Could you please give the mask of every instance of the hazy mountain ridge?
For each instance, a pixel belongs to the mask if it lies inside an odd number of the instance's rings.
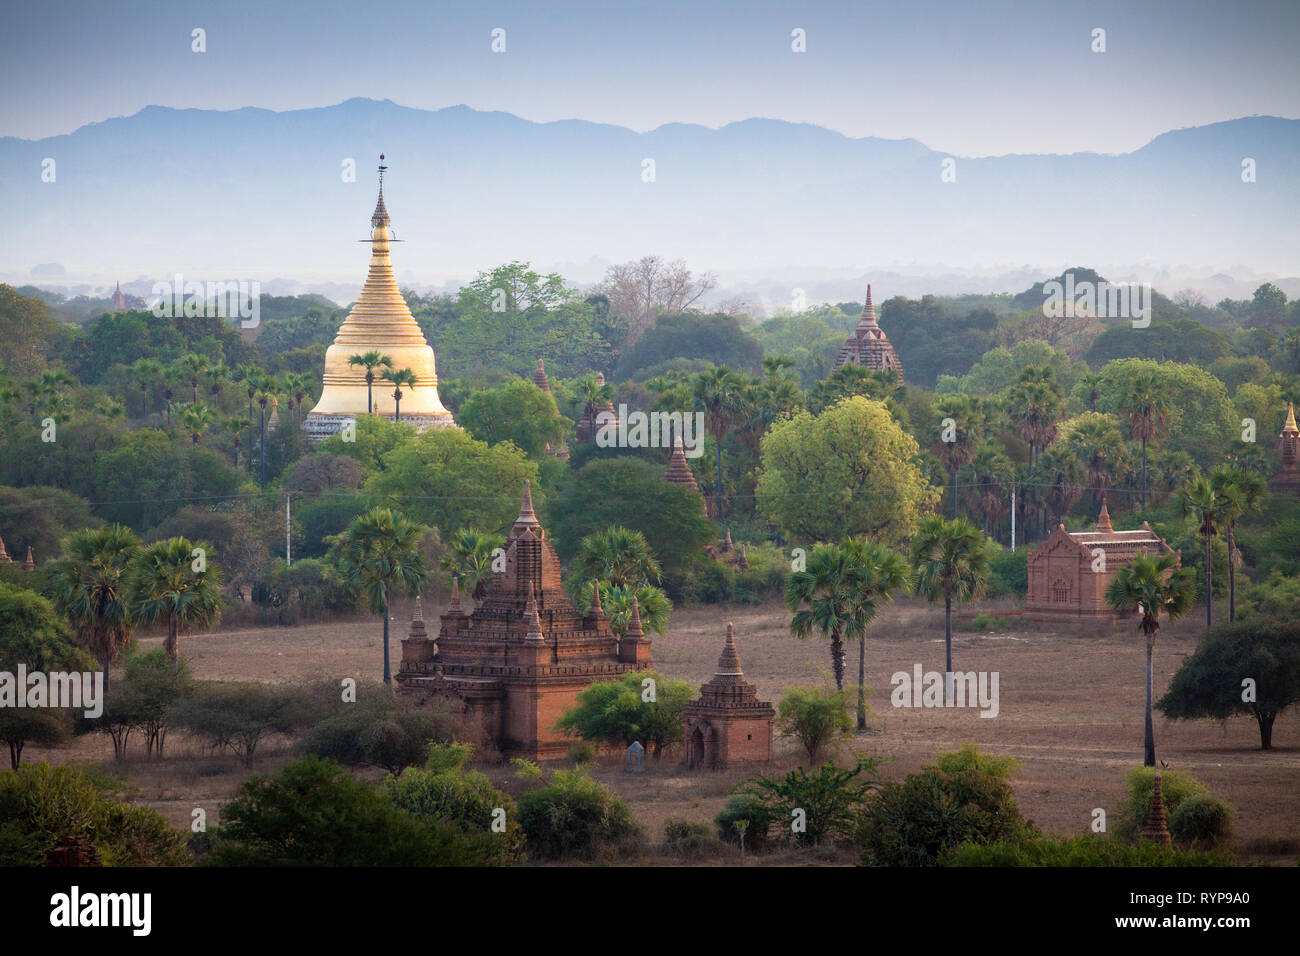
[[[362,280],[365,249],[352,241],[366,237],[380,151],[391,165],[386,192],[398,237],[409,240],[394,255],[403,284],[441,284],[516,257],[546,268],[565,262],[618,261],[654,252],[723,274],[917,272],[1017,273],[1039,265],[1051,275],[1070,262],[1176,264],[1205,275],[1236,268],[1294,274],[1300,227],[1291,213],[1300,197],[1300,121],[1257,116],[1164,133],[1134,153],[956,157],[956,183],[940,182],[942,154],[914,140],[853,139],[816,125],[755,118],[718,128],[673,123],[644,133],[580,120],[540,123],[460,106],[429,112],[384,101],[352,99],[331,107],[278,113],[260,108],[220,111],[153,107],[37,142],[0,137],[0,197],[11,225],[0,238],[0,274],[27,275],[36,263],[62,263],[70,280],[111,276],[288,278],[312,286]],[[57,182],[41,182],[41,162],[48,156],[57,162]],[[1241,182],[1242,157],[1257,161],[1257,183]],[[345,157],[356,162],[355,184],[339,177]],[[656,182],[641,181],[645,158],[655,161]]]

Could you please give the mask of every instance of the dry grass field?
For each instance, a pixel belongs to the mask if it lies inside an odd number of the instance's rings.
[[[1139,632],[1060,633],[1008,617],[1008,628],[989,633],[954,632],[954,667],[959,670],[996,671],[1000,674],[1000,711],[995,719],[981,718],[977,709],[897,709],[890,706],[890,675],[921,663],[926,671],[943,669],[943,612],[911,599],[884,609],[867,633],[867,678],[873,733],[853,738],[839,756],[846,760],[850,748],[891,758],[882,771],[894,780],[967,740],[993,754],[1015,756],[1022,765],[1012,782],[1021,811],[1046,831],[1063,835],[1085,833],[1096,807],[1106,808],[1113,821],[1124,803],[1123,777],[1142,758],[1144,654]],[[1256,723],[1250,718],[1172,723],[1155,714],[1156,755],[1171,768],[1188,772],[1229,802],[1236,812],[1235,838],[1247,857],[1293,866],[1300,833],[1300,713],[1294,708],[1277,719],[1272,752],[1260,752]],[[690,608],[674,612],[670,632],[653,640],[655,668],[698,685],[713,673],[728,619],[734,622],[744,670],[764,699],[777,701],[786,685],[830,682],[830,657],[824,641],[798,641],[788,633],[788,613],[775,602],[764,606]],[[381,628],[378,619],[339,624],[224,630],[181,640],[199,679],[285,681],[307,678],[379,678],[382,661]],[[108,739],[93,736],[59,752],[30,747],[25,759],[100,763],[131,780],[138,800],[159,808],[175,825],[188,827],[192,807],[206,807],[210,819],[248,773],[235,758],[206,756],[175,734],[164,762],[147,762],[133,740],[128,760],[114,768]],[[677,764],[680,755],[671,751],[641,774],[626,774],[616,755],[599,759],[593,773],[627,800],[655,843],[662,842],[664,820],[671,817],[711,822],[731,787],[753,773],[748,767],[722,773],[685,772]],[[1201,631],[1195,611],[1188,620],[1161,629],[1155,657],[1155,694],[1162,694],[1182,659],[1192,652]],[[804,755],[793,740],[778,738],[776,769],[795,767]],[[272,770],[289,758],[288,747],[269,745],[253,769]],[[1288,836],[1292,845],[1279,855],[1267,858],[1255,841]],[[398,658],[406,608],[395,608],[393,655]],[[505,767],[481,767],[508,789],[518,790]],[[857,683],[857,644],[850,645],[848,682]],[[852,857],[827,855],[827,862],[849,862]],[[161,639],[145,637],[140,643],[149,648]],[[778,855],[766,862],[794,862]]]

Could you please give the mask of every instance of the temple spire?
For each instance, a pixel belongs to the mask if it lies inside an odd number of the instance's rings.
[[[383,177],[388,167],[383,164],[385,156],[381,154],[378,168],[379,180],[377,203],[371,220],[373,228],[386,227],[390,225],[391,221],[384,202],[383,191]]]
[[[2,537],[0,537],[0,564],[12,563],[13,559],[8,554]]]
[[[520,512],[511,534],[521,531],[526,528],[531,529],[540,529],[540,523],[535,515],[531,494],[531,482],[526,478],[522,499]]]
[[[546,392],[551,392],[551,390],[545,369],[543,358],[539,357],[537,363],[533,376],[533,381],[536,386]]]
[[[459,584],[458,586],[459,577],[457,574],[453,579],[452,591],[448,607],[448,614],[458,614],[463,613],[460,601]]]
[[[532,583],[529,582],[528,599],[524,614],[528,629],[524,638],[525,642],[539,643],[543,642],[544,638]]]
[[[1103,498],[1101,508],[1096,526],[1096,532],[1113,533],[1113,529],[1108,511],[1106,500]]]
[[[644,632],[639,612],[639,606],[637,598],[634,595],[626,633],[626,638],[632,640],[641,640],[644,636]]]
[[[1289,403],[1287,417],[1282,430],[1282,435],[1292,436],[1300,434],[1300,428],[1297,424],[1294,407],[1294,403]]]
[[[601,604],[600,593],[598,580],[592,579],[593,595],[592,603],[588,613],[592,616],[599,616],[604,614]]]
[[[727,623],[726,636],[723,649],[720,655],[715,676],[743,678],[743,673],[734,637],[734,626],[732,622]]]

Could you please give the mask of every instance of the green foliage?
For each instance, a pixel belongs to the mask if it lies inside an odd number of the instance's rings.
[[[663,467],[629,457],[593,460],[562,481],[547,510],[546,527],[560,555],[566,562],[575,558],[583,537],[616,525],[641,533],[666,575],[679,571],[715,536],[716,526],[701,514],[700,498],[689,490],[663,480]]]
[[[22,561],[28,547],[32,547],[35,559],[39,562],[55,557],[60,553],[62,542],[67,535],[79,529],[92,528],[100,524],[100,519],[92,513],[90,502],[64,489],[39,485],[30,485],[22,488],[0,487],[0,523],[8,552],[15,561]],[[18,466],[17,460],[0,464],[0,475],[8,464]]]
[[[446,537],[463,527],[494,529],[505,529],[517,515],[525,480],[532,481],[535,506],[541,507],[537,465],[509,441],[491,446],[456,428],[431,429],[384,454],[382,471],[371,473],[363,486],[366,493],[376,497],[396,496],[407,515],[413,520],[436,527]]]
[[[358,685],[355,702],[342,702],[336,687],[298,745],[302,751],[350,766],[361,765],[378,766],[395,773],[430,758],[431,748],[450,739],[452,723],[449,710],[444,703],[432,700],[419,707],[407,698],[395,694],[380,684]]]
[[[1005,629],[1007,625],[1006,619],[1004,617],[981,613],[974,616],[971,620],[968,628],[971,632],[980,633],[995,630]]]
[[[493,573],[493,563],[498,549],[503,549],[506,542],[505,535],[484,532],[471,528],[458,530],[449,539],[447,553],[442,556],[439,562],[440,569],[459,579],[459,586],[476,600],[481,600],[485,595]]]
[[[180,536],[145,545],[132,560],[124,585],[132,624],[148,627],[159,622],[168,629],[163,648],[174,661],[179,655],[178,641],[180,633],[209,628],[219,622],[223,603],[221,588],[223,581],[222,571],[206,554],[212,547],[205,542],[193,542]]]
[[[109,783],[73,766],[52,767],[43,762],[0,774],[0,866],[42,866],[56,843],[66,837],[82,838],[94,844],[106,866],[176,866],[190,863],[185,833],[171,829],[155,809],[114,802]]]
[[[938,500],[938,492],[930,486],[918,463],[920,450],[915,440],[902,429],[883,404],[857,395],[814,417],[805,411],[774,423],[761,442],[761,471],[756,490],[760,512],[788,539],[810,543],[821,540],[837,540],[846,534],[862,534],[888,543],[902,540],[913,532],[922,513]]]
[[[936,757],[933,765],[944,774],[955,774],[966,771],[978,771],[998,779],[1007,780],[1020,768],[1020,763],[1014,756],[999,757],[981,752],[973,742],[964,742],[958,750],[944,753]]]
[[[443,761],[432,759],[426,768],[407,767],[399,776],[387,778],[381,789],[382,794],[396,806],[427,822],[453,827],[459,831],[469,843],[481,846],[484,856],[499,866],[523,861],[525,837],[512,798],[494,788],[486,776],[476,771],[466,771],[460,765],[446,766]],[[503,824],[503,831],[495,828]]]
[[[0,708],[0,740],[8,745],[10,753],[10,767],[15,770],[19,768],[24,747],[30,743],[46,747],[59,747],[72,736],[73,714],[66,710],[47,707],[35,708],[4,706]]]
[[[810,764],[816,761],[821,749],[847,735],[852,725],[847,709],[849,704],[849,692],[845,690],[838,691],[817,687],[787,687],[779,704],[776,727],[779,733],[796,736],[808,754]]]
[[[532,460],[539,460],[546,454],[548,445],[558,445],[564,434],[566,420],[560,415],[553,397],[530,381],[514,378],[504,385],[475,392],[464,400],[457,413],[457,422],[476,439],[494,445],[504,441],[511,442]]]
[[[644,846],[644,834],[627,805],[608,789],[580,771],[556,770],[548,786],[524,793],[519,799],[519,819],[524,830],[530,855],[546,859],[581,859],[592,860],[636,856]]]
[[[485,864],[481,850],[454,827],[423,821],[407,811],[395,807],[371,786],[352,777],[335,762],[309,756],[290,763],[273,775],[255,775],[241,785],[234,798],[221,809],[221,825],[212,834],[212,851],[204,862],[216,866],[461,866]]]
[[[1225,801],[1205,793],[1190,796],[1183,800],[1167,822],[1173,839],[1183,844],[1198,848],[1214,848],[1225,843],[1231,833],[1233,814],[1231,808]]]
[[[766,852],[772,844],[772,827],[783,819],[781,811],[770,808],[763,798],[753,793],[741,791],[728,796],[723,807],[714,820],[720,839],[728,843],[734,844],[743,850],[759,853]]]
[[[556,729],[575,734],[586,740],[627,747],[638,740],[651,751],[654,758],[659,759],[663,747],[680,742],[684,731],[680,714],[696,693],[688,683],[647,670],[625,674],[619,680],[596,682],[580,692],[575,703],[556,724]],[[644,699],[648,692],[644,683],[648,679],[654,681],[655,699],[651,702]]]
[[[646,369],[677,358],[702,359],[720,365],[757,373],[764,347],[741,327],[737,317],[720,314],[707,315],[691,313],[659,316],[654,325],[623,354],[618,364],[617,375],[619,380],[633,378]]]
[[[716,858],[726,852],[728,848],[714,833],[712,827],[705,823],[698,823],[675,817],[670,817],[665,821],[664,840],[666,850],[685,859],[700,860]]]
[[[642,533],[617,525],[590,533],[583,537],[572,565],[572,575],[579,581],[601,580],[620,587],[639,586],[658,582],[661,571],[654,554]]]
[[[630,587],[614,587],[601,580],[599,584],[602,609],[610,621],[611,630],[621,639],[626,633],[630,622],[633,602],[637,602],[638,614],[644,631],[662,635],[666,630],[673,606],[663,590],[654,586],[644,585],[634,589]],[[591,582],[587,582],[578,588],[573,602],[586,613],[592,605],[593,589]]]
[[[997,315],[989,308],[976,308],[963,315],[950,312],[944,301],[932,294],[917,299],[896,296],[878,306],[880,324],[894,346],[910,382],[925,388],[933,388],[940,374],[959,375],[969,370],[982,355],[996,344]]]
[[[1249,588],[1238,607],[1238,617],[1242,620],[1248,620],[1255,617],[1274,617],[1289,616],[1293,618],[1300,618],[1300,577],[1286,575],[1276,570],[1265,580]]]
[[[816,769],[795,768],[783,777],[760,777],[743,784],[740,792],[757,800],[769,812],[771,822],[784,821],[798,845],[817,845],[826,840],[847,839],[852,835],[856,816],[872,792],[880,786],[877,771],[881,759],[860,755],[853,769],[839,768],[830,762]],[[737,817],[733,816],[730,823],[733,829]]]
[[[1222,720],[1237,714],[1249,714],[1258,720],[1262,749],[1270,749],[1272,727],[1277,714],[1300,700],[1300,622],[1293,613],[1277,617],[1252,616],[1234,623],[1220,623],[1205,634],[1192,655],[1184,659],[1172,680],[1168,691],[1155,705],[1170,719],[1212,718]],[[1253,680],[1251,699],[1246,701],[1245,678]]]
[[[997,549],[989,555],[989,579],[988,592],[991,597],[1011,596],[1022,597],[1026,595],[1028,586],[1027,563],[1028,548],[1021,547],[1013,551],[1006,549]]]
[[[15,673],[20,662],[30,671],[55,671],[94,670],[90,655],[77,645],[63,620],[49,600],[32,591],[0,582],[0,669]]]
[[[861,816],[857,837],[864,865],[887,866],[935,866],[944,850],[968,842],[986,844],[1017,837],[1026,826],[1014,800],[1005,765],[992,764],[992,772],[982,766],[976,751],[964,749],[908,775],[902,782],[885,783]]]
[[[949,867],[1217,867],[1236,865],[1231,857],[1221,852],[1206,852],[1176,848],[1171,850],[1146,840],[1137,846],[1117,839],[1092,836],[1061,838],[1043,835],[984,843],[966,842],[947,848],[939,855],[939,865]]]
[[[363,466],[367,475],[384,471],[386,467],[385,458],[389,453],[411,441],[416,432],[415,426],[408,423],[397,423],[380,416],[360,415],[356,419],[354,441],[344,441],[342,433],[336,433],[325,440],[317,447],[320,452],[353,458]]]
[[[291,689],[258,683],[224,684],[206,682],[198,685],[194,693],[177,706],[175,722],[214,749],[221,750],[229,749],[241,757],[245,766],[251,766],[257,746],[271,734],[288,734],[297,728],[296,697]]]
[[[1127,811],[1120,823],[1119,834],[1134,839],[1144,827],[1149,814],[1156,770],[1151,767],[1139,767],[1131,769],[1126,778],[1126,787],[1129,797]],[[1209,793],[1207,787],[1182,771],[1162,770],[1161,775],[1162,781],[1162,797],[1167,816],[1172,816],[1184,800],[1192,796]]]

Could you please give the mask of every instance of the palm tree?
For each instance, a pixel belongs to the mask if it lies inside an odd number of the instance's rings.
[[[617,587],[636,587],[659,582],[661,575],[661,569],[643,533],[620,526],[611,526],[582,538],[573,566],[573,575],[583,581],[597,579]]]
[[[1009,507],[1008,497],[1011,484],[1014,479],[1014,470],[1010,461],[996,442],[984,442],[969,465],[971,484],[968,497],[972,513],[977,511],[983,516],[983,530],[986,535],[991,535],[996,524]]]
[[[253,423],[251,419],[239,417],[233,417],[226,420],[224,427],[232,436],[234,451],[234,467],[239,468],[239,453],[242,446],[242,433],[252,428]]]
[[[407,367],[399,370],[388,370],[381,377],[395,386],[393,394],[395,401],[395,422],[400,422],[400,402],[402,395],[402,386],[413,389],[418,382],[413,371]]]
[[[951,607],[954,600],[963,603],[978,599],[986,589],[990,573],[988,542],[976,527],[964,519],[945,520],[936,514],[922,518],[911,546],[911,561],[915,591],[933,604],[942,596],[945,603],[945,645],[946,649],[945,702],[952,703]]]
[[[806,638],[815,630],[829,637],[833,671],[837,689],[842,691],[845,666],[844,640],[858,638],[864,629],[854,556],[844,546],[819,544],[807,557],[805,570],[793,572],[787,580],[785,598],[787,608],[792,611],[791,632],[800,639]]]
[[[178,664],[178,636],[183,631],[209,627],[219,621],[223,603],[221,593],[222,577],[219,569],[207,560],[208,546],[194,543],[183,537],[174,537],[147,545],[135,556],[127,576],[127,600],[131,622],[139,626],[149,626],[161,620],[166,624],[167,634],[163,645],[169,659]]]
[[[124,648],[131,643],[132,629],[126,590],[128,570],[139,552],[140,542],[131,529],[116,524],[106,527],[76,531],[62,542],[63,558],[52,563],[52,584],[56,603],[72,625],[79,641],[91,651],[99,662],[104,675],[104,691],[108,689],[110,668]]]
[[[290,373],[285,376],[283,386],[287,394],[292,397],[291,408],[296,404],[298,411],[298,417],[301,418],[303,400],[310,392],[310,380],[307,375],[300,373]]]
[[[368,413],[373,413],[372,386],[375,379],[374,369],[378,367],[392,368],[393,364],[391,358],[375,350],[370,350],[365,353],[353,355],[349,359],[349,366],[361,366],[365,368],[365,380],[367,385],[368,399]]]
[[[856,568],[855,585],[857,590],[856,603],[863,613],[863,629],[858,639],[859,647],[858,697],[857,710],[857,731],[867,731],[865,685],[865,627],[873,620],[879,605],[891,601],[894,593],[906,587],[909,581],[909,570],[902,556],[888,547],[865,539],[851,538],[843,544]]]
[[[493,558],[496,551],[505,545],[505,537],[499,534],[482,532],[472,528],[456,531],[448,542],[448,552],[440,558],[439,567],[460,581],[475,600],[482,600],[486,593],[487,584],[491,579]]]
[[[744,380],[726,366],[720,366],[713,369],[699,373],[693,378],[693,397],[697,408],[705,413],[705,427],[715,443],[717,464],[717,472],[715,518],[721,519],[723,494],[722,471],[722,441],[734,423],[743,417],[745,409],[744,394]]]
[[[203,432],[213,423],[214,417],[212,409],[206,404],[199,402],[194,402],[183,406],[181,410],[181,420],[186,431],[191,435],[193,445],[197,445]]]
[[[176,387],[182,382],[182,374],[179,369],[172,366],[163,366],[159,378],[166,404],[166,413],[168,426],[170,427],[172,405]]]
[[[214,407],[220,409],[220,397],[225,385],[232,380],[232,373],[228,366],[219,361],[208,366],[205,372],[205,376],[208,380],[209,386],[209,391]]]
[[[202,356],[192,353],[188,353],[180,359],[179,364],[181,370],[192,386],[192,402],[198,403],[198,385],[200,380],[206,373],[208,369],[208,361]]]
[[[631,618],[633,602],[637,604],[639,617],[644,629],[661,635],[665,632],[672,609],[672,603],[660,588],[650,585],[643,585],[639,587],[613,585],[606,581],[591,580],[582,586],[576,599],[576,604],[585,611],[592,605],[593,587],[599,587],[602,610],[609,621],[611,631],[621,640],[625,635]]]
[[[1131,436],[1141,442],[1142,455],[1141,488],[1141,504],[1145,512],[1147,503],[1147,441],[1156,441],[1163,435],[1168,419],[1169,409],[1161,388],[1154,375],[1147,373],[1139,373],[1128,383],[1121,397],[1120,409],[1128,415]]]
[[[1085,413],[1077,421],[1065,442],[1079,457],[1084,467],[1087,481],[1094,494],[1095,504],[1099,506],[1113,482],[1115,474],[1122,469],[1124,461],[1124,446],[1122,437],[1112,416],[1099,414]]]
[[[244,384],[249,403],[248,410],[248,418],[253,419],[253,402],[259,387],[259,383],[264,373],[260,367],[250,364],[241,364],[236,367],[234,374],[236,379]]]
[[[1206,620],[1207,630],[1212,626],[1212,542],[1218,531],[1218,527],[1225,516],[1225,503],[1214,483],[1209,477],[1199,477],[1186,484],[1180,494],[1180,514],[1185,518],[1192,517],[1199,523],[1198,531],[1204,541],[1205,571]]]
[[[1086,391],[1088,398],[1091,412],[1095,414],[1099,411],[1097,407],[1099,396],[1099,391],[1103,380],[1099,374],[1085,374],[1079,378],[1079,383]]]
[[[1235,621],[1235,567],[1239,559],[1235,544],[1235,533],[1237,522],[1242,518],[1257,511],[1261,507],[1266,487],[1264,478],[1254,471],[1239,467],[1226,467],[1211,473],[1211,481],[1223,503],[1223,516],[1229,560],[1229,621]]]
[[[384,684],[391,685],[389,641],[389,601],[393,588],[401,588],[409,594],[421,593],[428,576],[427,560],[419,545],[426,529],[385,508],[377,507],[357,517],[336,540],[335,546],[347,583],[364,590],[374,612],[383,614]]]
[[[266,421],[268,404],[274,410],[278,405],[278,398],[274,391],[276,384],[273,379],[268,378],[259,382],[257,401],[260,408],[259,470],[260,474],[260,485],[265,486],[266,480],[265,447]]]
[[[142,418],[148,418],[148,398],[149,390],[161,379],[163,368],[161,364],[153,359],[144,358],[136,361],[131,368],[131,372],[136,381],[143,398],[143,411]]]
[[[949,430],[941,423],[938,452],[941,463],[951,476],[952,488],[953,518],[957,518],[957,479],[959,471],[973,460],[987,421],[986,411],[978,398],[962,395],[945,396],[937,404],[937,409],[942,418],[950,418],[954,424],[949,436]]]
[[[1107,602],[1118,611],[1130,612],[1135,609],[1141,616],[1139,627],[1146,639],[1145,766],[1155,767],[1155,756],[1152,719],[1153,652],[1156,635],[1160,627],[1159,616],[1163,611],[1171,623],[1189,611],[1195,600],[1195,575],[1191,568],[1175,567],[1179,560],[1173,552],[1154,556],[1138,555],[1117,571],[1106,591]]]

